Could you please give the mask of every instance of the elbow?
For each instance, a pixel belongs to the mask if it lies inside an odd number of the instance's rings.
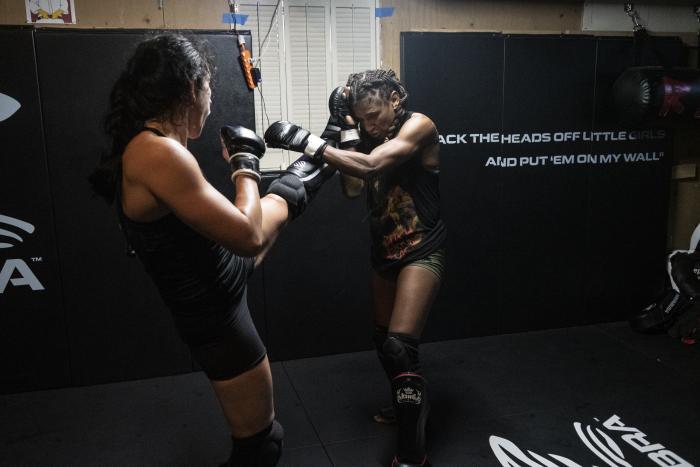
[[[367,165],[369,166],[364,166],[360,168],[358,175],[360,179],[367,180],[372,179],[380,174],[380,171],[378,167]]]
[[[258,232],[252,231],[244,237],[244,239],[228,245],[228,249],[239,256],[246,257],[254,257],[260,254],[265,249],[265,241],[264,243],[262,232]]]
[[[258,232],[257,234],[251,237],[245,249],[246,251],[244,256],[254,257],[258,255],[263,251],[265,247],[265,243],[263,240],[262,232]]]

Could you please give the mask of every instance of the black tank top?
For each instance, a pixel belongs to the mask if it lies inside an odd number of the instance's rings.
[[[192,229],[171,213],[153,222],[137,222],[128,218],[122,209],[121,173],[118,178],[117,201],[117,212],[122,229],[131,247],[142,262],[147,272],[153,280],[166,304],[174,311],[199,313],[203,311],[227,308],[240,300],[245,290],[248,273],[246,263],[251,258],[241,258],[215,242],[206,238]],[[160,136],[165,136],[156,129],[144,127],[144,130],[150,131]]]
[[[374,268],[380,270],[402,265],[429,255],[442,247],[446,236],[446,229],[440,213],[439,173],[425,170],[421,163],[421,152],[417,151],[416,155],[407,161],[375,178],[367,180],[367,195],[372,243],[372,261]],[[399,119],[395,134],[411,116],[413,112],[404,112]],[[363,152],[369,152],[382,142],[369,140]]]

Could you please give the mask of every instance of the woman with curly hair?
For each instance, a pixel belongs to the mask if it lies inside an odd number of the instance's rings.
[[[253,324],[247,305],[247,281],[254,268],[263,258],[288,220],[301,212],[306,201],[305,185],[297,175],[288,174],[273,182],[267,195],[261,198],[259,194],[259,159],[265,151],[264,141],[252,131],[237,125],[221,128],[222,152],[232,171],[231,179],[235,186],[235,199],[232,203],[206,180],[194,156],[188,149],[188,141],[200,137],[210,111],[213,64],[204,49],[181,35],[165,34],[143,41],[138,45],[112,90],[105,128],[112,142],[111,151],[90,178],[94,191],[115,205],[121,229],[172,313],[177,330],[210,381],[230,428],[233,439],[233,449],[227,465],[245,467],[270,467],[276,465],[282,450],[283,428],[275,419],[271,372],[266,350]]]

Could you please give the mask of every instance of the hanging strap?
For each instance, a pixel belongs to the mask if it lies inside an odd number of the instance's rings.
[[[643,54],[646,49],[649,49],[655,56],[663,68],[667,70],[671,68],[669,60],[664,54],[662,54],[656,46],[656,42],[654,38],[648,34],[647,30],[643,28],[634,31],[633,47],[634,61],[634,66],[643,66]]]

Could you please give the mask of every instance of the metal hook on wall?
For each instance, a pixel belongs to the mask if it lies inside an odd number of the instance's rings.
[[[635,8],[634,9],[634,4],[630,2],[626,2],[624,5],[624,10],[627,15],[631,18],[634,24],[633,31],[637,32],[645,28],[640,24],[640,19],[638,14]]]

